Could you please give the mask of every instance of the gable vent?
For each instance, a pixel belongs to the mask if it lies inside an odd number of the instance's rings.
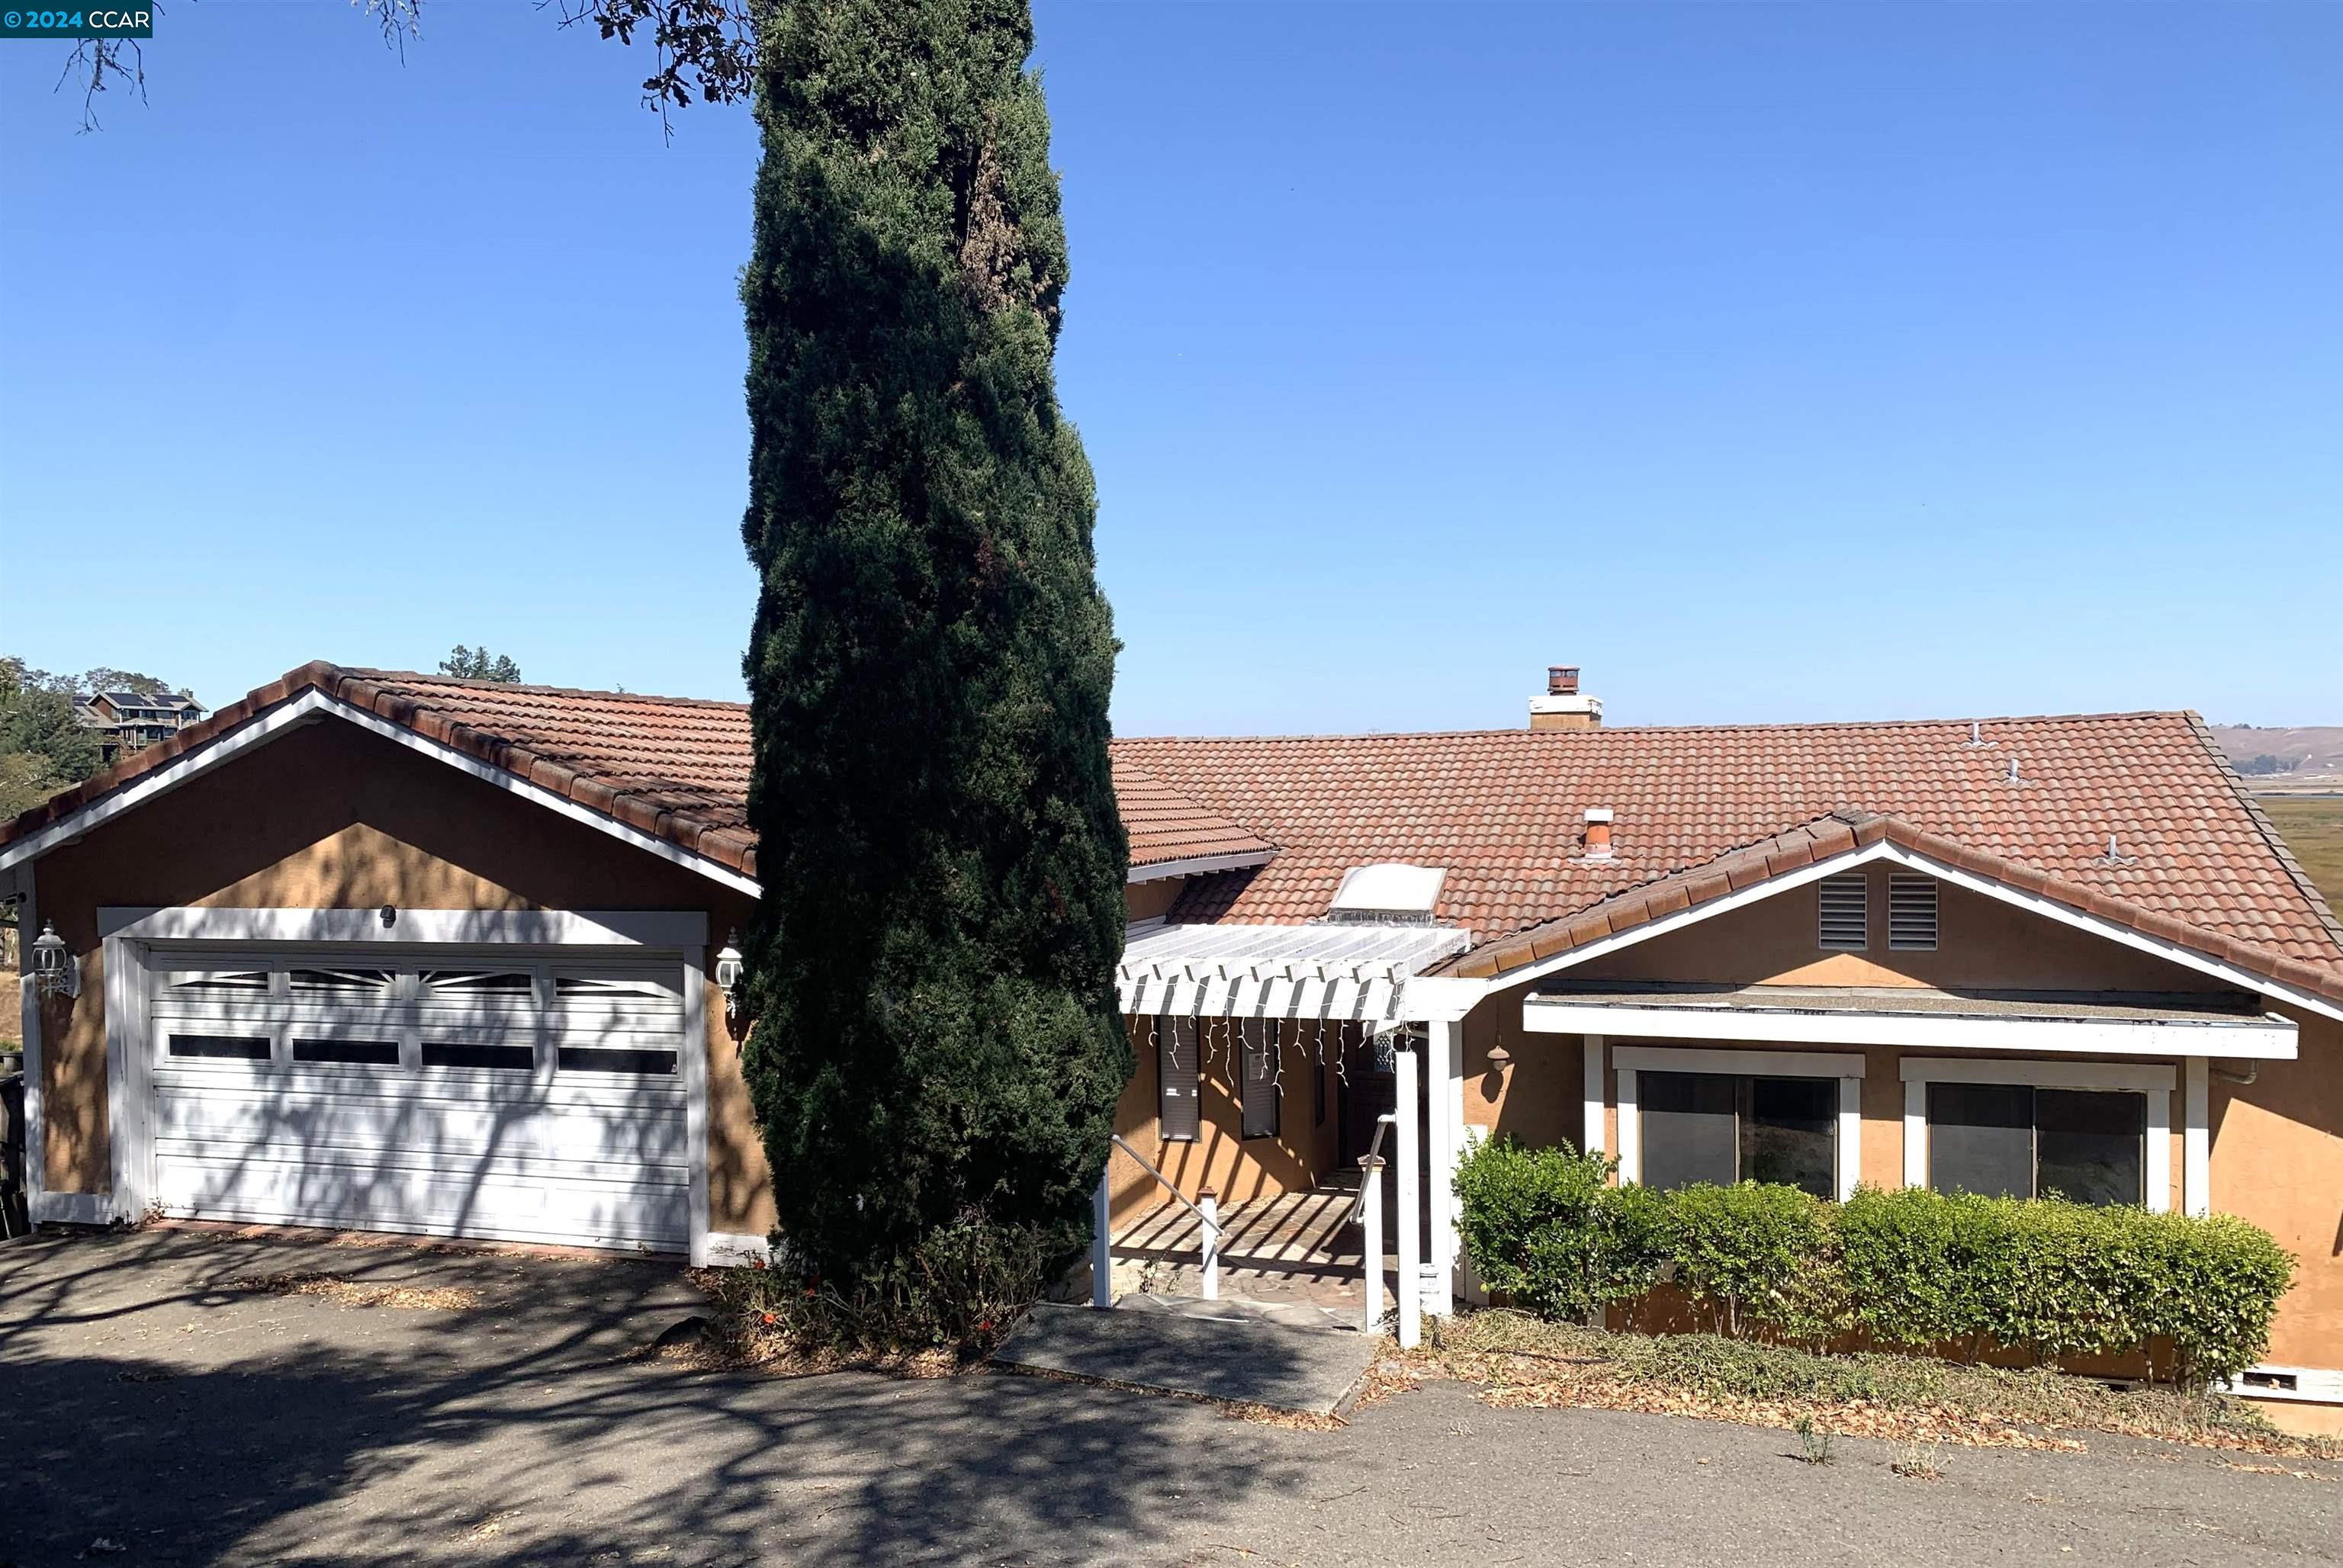
[[[1867,948],[1867,901],[1866,879],[1861,872],[1825,877],[1820,883],[1819,947],[1826,950],[1862,950]]]
[[[1938,885],[1936,879],[1922,873],[1894,873],[1890,882],[1890,949],[1896,950],[1936,950],[1938,945]]]

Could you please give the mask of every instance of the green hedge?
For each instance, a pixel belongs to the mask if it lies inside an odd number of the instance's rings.
[[[2167,1353],[2177,1381],[2195,1387],[2232,1375],[2261,1357],[2278,1301],[2292,1283],[2295,1261],[2266,1232],[2240,1220],[1905,1190],[1860,1190],[1845,1203],[1827,1203],[1792,1187],[1767,1184],[1700,1185],[1668,1193],[1609,1184],[1614,1162],[1566,1148],[1531,1149],[1502,1138],[1472,1149],[1456,1171],[1463,1244],[1483,1283],[1529,1311],[1577,1320],[1671,1282],[1717,1332],[1819,1345],[1851,1332],[1888,1349],[2016,1350],[2040,1363],[2079,1353]]]

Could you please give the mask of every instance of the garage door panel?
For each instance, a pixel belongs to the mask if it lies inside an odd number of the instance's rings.
[[[153,1136],[158,1149],[170,1141],[194,1141],[236,1150],[291,1147],[404,1150],[468,1158],[502,1151],[555,1161],[682,1161],[688,1152],[681,1116],[673,1114],[547,1116],[512,1111],[505,1114],[459,1106],[421,1107],[382,1099],[359,1103],[346,1100],[288,1106],[257,1095],[215,1096],[194,1105],[177,1098],[158,1101]]]
[[[689,1152],[682,1060],[681,967],[676,960],[563,964],[466,950],[419,952],[396,961],[282,948],[161,960],[153,1018],[153,1134],[157,1196],[166,1211],[226,1219],[681,1250],[689,1237]]]
[[[676,1236],[688,1234],[689,1182],[648,1181],[548,1183],[526,1176],[489,1171],[474,1177],[430,1168],[254,1158],[226,1164],[182,1161],[158,1150],[157,1176],[180,1200],[166,1206],[170,1211],[212,1218],[599,1245],[640,1245],[671,1250]]]

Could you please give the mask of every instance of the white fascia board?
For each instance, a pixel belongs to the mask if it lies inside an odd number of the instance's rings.
[[[1620,1006],[1533,999],[1524,1000],[1523,1025],[1528,1032],[1604,1035],[1611,1039],[1648,1038],[1986,1050],[2052,1051],[2124,1055],[2197,1055],[2239,1059],[2293,1060],[2298,1054],[2298,1030],[2291,1021],[2274,1014],[2255,1024],[2217,1025],[2156,1020],[2097,1021],[1927,1015]]]
[[[1461,1022],[1487,995],[1490,989],[1485,981],[1435,976],[1421,976],[1409,979],[1404,984],[1403,1010],[1411,1021],[1439,1022]]]
[[[1127,874],[1127,886],[1157,880],[1205,875],[1223,871],[1252,868],[1267,864],[1274,857],[1274,850],[1251,850],[1130,866]]]
[[[2031,894],[1916,853],[1884,839],[1771,878],[1648,922],[1503,972],[1484,982],[1492,988],[1510,988],[1538,980],[1870,862],[1883,860],[1917,871],[2255,992],[2343,1022],[2343,1005],[2037,895]]]
[[[700,911],[616,911],[398,910],[387,926],[375,910],[260,909],[193,907],[128,909],[108,907],[98,911],[101,935],[146,941],[220,941],[433,944],[498,944],[678,948],[705,945],[708,918]]]
[[[2176,1070],[2167,1064],[1961,1059],[1948,1060],[1906,1058],[1899,1064],[1899,1079],[1907,1084],[1940,1082],[2028,1085],[2038,1088],[2169,1092],[2177,1086]]]
[[[93,829],[318,717],[337,718],[753,898],[760,894],[759,883],[733,869],[634,828],[522,778],[311,688],[231,732],[189,752],[106,797],[0,851],[0,871],[84,836]]]
[[[1689,1073],[1750,1073],[1795,1077],[1862,1079],[1865,1074],[1865,1060],[1861,1054],[1699,1049],[1621,1045],[1612,1048],[1614,1067],[1627,1070]]]

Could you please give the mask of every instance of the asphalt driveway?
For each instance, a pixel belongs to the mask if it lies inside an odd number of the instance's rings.
[[[0,1561],[21,1563],[794,1562],[1443,1563],[1899,1563],[1922,1562],[2263,1563],[2343,1561],[2343,1466],[2289,1462],[2270,1474],[2207,1452],[2096,1439],[2086,1455],[1948,1450],[1940,1481],[1898,1478],[1880,1445],[1847,1441],[1830,1467],[1796,1463],[1789,1434],[1669,1417],[1488,1408],[1445,1383],[1364,1409],[1340,1432],[1295,1432],[1231,1420],[1197,1404],[1002,1374],[912,1383],[853,1373],[798,1379],[689,1372],[635,1353],[697,1309],[697,1296],[673,1266],[631,1261],[498,1256],[156,1231],[0,1246]]]

